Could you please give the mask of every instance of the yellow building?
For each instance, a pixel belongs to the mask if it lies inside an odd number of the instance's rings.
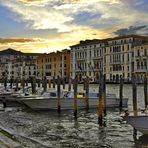
[[[69,79],[70,75],[70,51],[65,49],[65,50],[54,52],[40,56],[37,59],[37,69],[38,77],[43,78],[45,75],[47,78],[48,79],[52,79],[53,77],[57,78],[58,75],[63,78],[68,79]]]
[[[48,55],[46,54],[45,54],[38,56],[38,58],[36,59],[37,71],[37,77],[41,79],[42,78],[45,76],[45,60]]]

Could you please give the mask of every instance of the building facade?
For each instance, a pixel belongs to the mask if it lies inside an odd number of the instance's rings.
[[[96,78],[100,71],[103,71],[105,57],[104,57],[106,50],[105,52],[105,47],[106,41],[104,40],[95,40],[97,39],[93,40],[80,41],[80,43],[76,45],[72,46],[71,47],[71,52],[70,56],[71,60],[71,77],[73,78],[77,75],[78,75],[79,81],[83,81],[83,78],[86,78],[84,77],[89,76],[91,79],[91,81],[96,81]]]
[[[46,75],[47,79],[53,79],[53,77],[57,78],[57,76],[59,76],[66,79],[67,80],[69,79],[70,75],[70,51],[65,49],[65,50],[54,52],[48,54],[44,54],[44,55],[38,57],[36,61],[37,65],[37,74],[40,79],[43,79],[44,75],[45,77]]]
[[[148,37],[133,35],[130,36],[118,37],[110,39],[108,39],[108,42],[106,46],[106,52],[105,54],[106,62],[104,65],[105,70],[104,73],[106,75],[106,79],[110,81],[119,81],[120,77],[122,76],[125,80],[126,81],[131,81],[132,74],[135,73],[136,73],[136,54],[134,54],[136,49],[136,46],[140,46],[148,41]],[[142,54],[142,51],[138,51],[141,52]]]
[[[21,80],[23,78],[28,79],[28,81],[31,77],[36,76],[36,64],[35,62],[37,61],[33,60],[23,60],[19,58],[19,59],[12,60],[10,61],[6,64],[5,63],[5,67],[3,67],[3,72],[6,77],[7,75],[7,79],[10,80],[11,78],[15,79],[17,78]]]
[[[77,75],[79,76],[79,80],[83,82],[83,77],[89,76],[93,82],[97,81],[96,80],[96,75],[99,75],[100,70],[106,77],[107,81],[119,81],[120,77],[122,77],[127,81],[131,81],[132,74],[135,73],[142,76],[143,77],[147,70],[147,64],[148,56],[147,58],[148,48],[147,50],[148,37],[146,36],[130,35],[128,36],[124,36],[112,38],[101,40],[92,40],[80,41],[80,43],[72,46],[71,47],[70,55],[71,59],[71,77],[74,78],[76,74]],[[138,67],[137,69],[137,65],[139,65]]]
[[[7,78],[9,81],[12,77],[15,78],[19,77],[21,79],[23,75],[24,77],[25,75],[26,79],[29,79],[31,76],[36,75],[36,58],[43,54],[37,53],[22,53],[21,51],[17,51],[13,49],[10,48],[2,51],[0,51],[0,79],[2,79],[4,75],[8,77]]]
[[[140,45],[134,47],[133,50],[134,57],[132,57],[132,64],[134,68],[134,71],[137,76],[139,81],[141,81],[145,78],[144,77],[146,73],[148,77],[148,41],[147,43]]]

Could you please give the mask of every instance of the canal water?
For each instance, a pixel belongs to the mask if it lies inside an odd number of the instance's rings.
[[[143,141],[143,136],[138,131],[137,141],[133,137],[133,128],[129,125],[128,125],[123,121],[118,109],[107,109],[107,115],[104,120],[104,126],[99,128],[98,124],[97,115],[97,110],[93,109],[88,111],[82,110],[78,110],[78,117],[76,121],[73,116],[73,111],[62,111],[60,115],[55,111],[33,111],[29,109],[18,110],[15,108],[10,110],[4,111],[0,111],[0,127],[4,129],[10,133],[14,135],[15,139],[19,142],[22,148],[120,148],[132,148],[136,147],[138,148],[143,146]],[[131,112],[132,108],[132,85],[124,85],[124,92],[123,96],[129,98],[128,104],[128,108]],[[139,85],[137,89],[138,108],[144,108],[144,95],[143,86]],[[119,96],[119,85],[107,85],[107,93],[116,93],[117,96]],[[91,85],[90,88],[92,90],[98,90],[98,85]],[[145,138],[144,142],[148,141],[148,137],[144,137]],[[79,89],[82,89],[83,85],[79,85]]]

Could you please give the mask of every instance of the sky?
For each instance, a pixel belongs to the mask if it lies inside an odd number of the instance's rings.
[[[93,39],[101,39],[130,34],[148,35],[148,0],[0,0],[0,50],[11,48],[24,52],[48,53],[59,50],[67,49],[71,46],[77,44],[80,40]]]

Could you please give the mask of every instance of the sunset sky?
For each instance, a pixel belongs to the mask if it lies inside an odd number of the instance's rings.
[[[148,35],[148,0],[0,0],[0,50],[11,48],[25,52],[39,52],[48,53],[53,51],[60,50],[64,49],[79,42],[80,40],[108,38],[120,35],[131,34],[135,34]]]

